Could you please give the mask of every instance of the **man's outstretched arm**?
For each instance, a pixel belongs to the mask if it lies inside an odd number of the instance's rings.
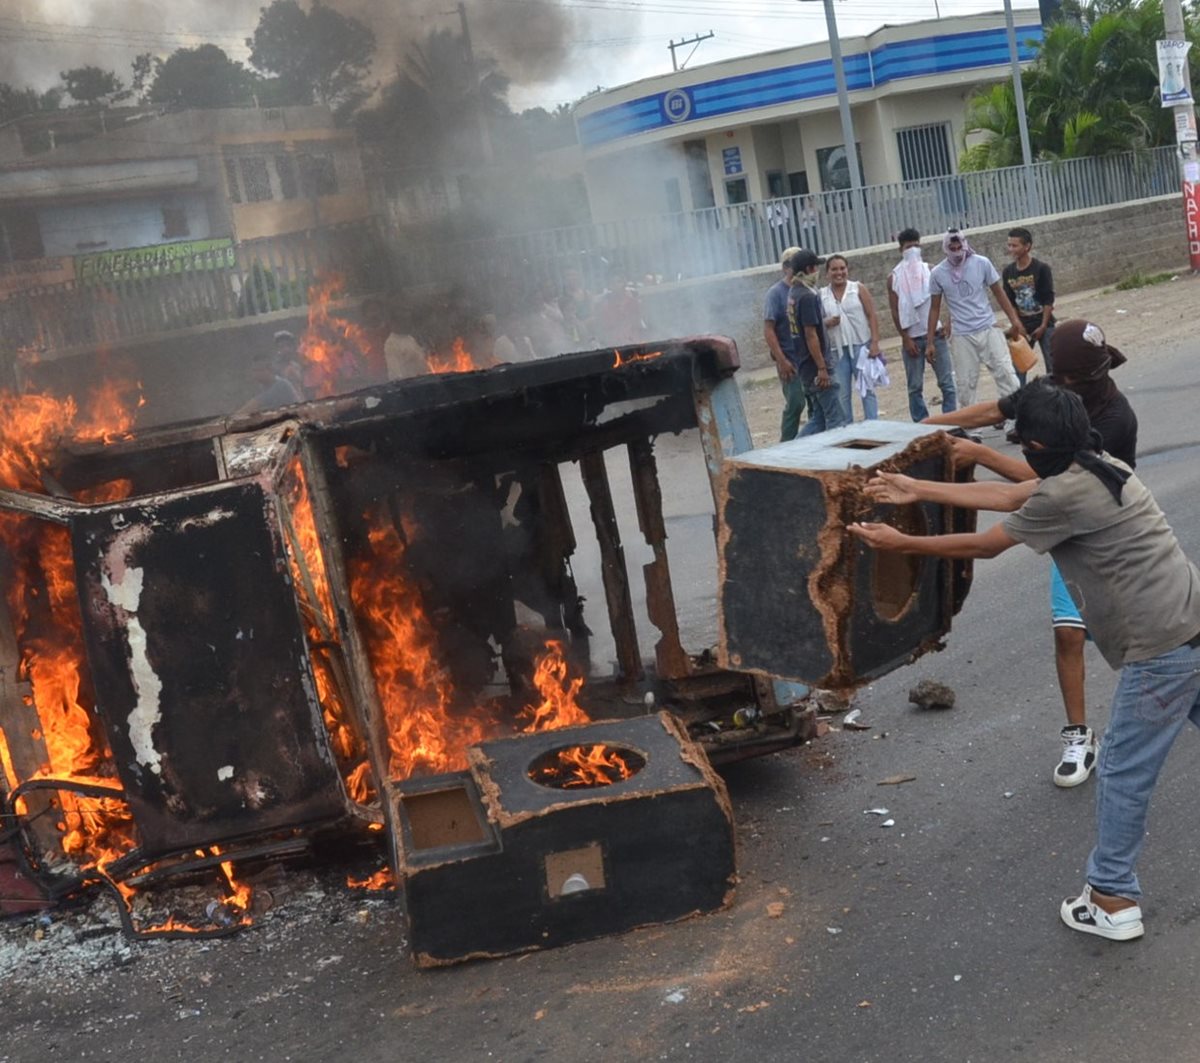
[[[954,411],[941,413],[927,417],[921,423],[935,425],[949,425],[967,428],[979,428],[992,426],[1006,419],[1000,408],[997,400],[989,400],[971,405]]]
[[[868,482],[865,488],[867,495],[877,502],[900,505],[923,502],[955,506],[966,509],[1011,512],[1019,509],[1036,489],[1041,481],[1034,479],[1012,483],[993,481],[984,481],[968,483],[941,482],[919,479],[895,473],[879,473]]]
[[[984,532],[925,536],[916,536],[903,533],[889,525],[873,523],[856,523],[849,526],[850,532],[875,549],[911,554],[934,556],[956,559],[974,559],[993,558],[1016,544],[1001,523]]]

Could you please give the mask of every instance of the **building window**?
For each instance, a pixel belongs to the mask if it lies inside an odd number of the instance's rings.
[[[852,187],[848,157],[844,145],[838,145],[833,147],[819,148],[816,153],[822,191],[847,190]],[[860,178],[866,183],[865,172],[862,165],[862,156],[861,143],[856,144]]]
[[[279,181],[281,195],[283,199],[295,199],[299,194],[295,160],[291,154],[280,153],[275,155],[275,166]]]
[[[0,211],[0,262],[28,261],[45,257],[44,248],[38,218],[35,212],[27,210]]]
[[[715,199],[709,167],[707,145],[704,140],[683,142],[690,198],[694,210],[715,207]]]
[[[903,181],[924,180],[953,174],[947,127],[945,123],[900,129],[896,132],[901,168],[901,173]]]
[[[332,154],[306,154],[298,155],[302,188],[306,196],[323,196],[336,194],[338,190],[337,176]]]
[[[162,238],[167,239],[177,239],[184,238],[190,235],[188,219],[186,209],[181,207],[167,207],[162,207],[163,225]]]
[[[224,160],[225,166],[229,200],[234,203],[239,203],[243,202],[240,190],[236,160],[232,158],[227,158]]]
[[[273,198],[269,172],[266,159],[260,156],[246,156],[239,159],[242,183],[246,201],[251,203],[267,201]]]

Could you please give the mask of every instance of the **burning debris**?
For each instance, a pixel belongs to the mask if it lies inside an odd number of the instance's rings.
[[[711,468],[734,441],[717,429],[739,413],[733,346],[717,339],[585,354],[477,373],[458,344],[450,371],[342,395],[334,393],[361,371],[364,335],[335,329],[319,298],[303,344],[309,386],[329,396],[301,407],[132,435],[134,406],[107,399],[108,422],[34,396],[12,401],[5,448],[0,455],[0,559],[7,589],[0,621],[0,745],[8,822],[21,859],[52,900],[99,888],[117,899],[125,932],[134,937],[226,934],[254,919],[253,869],[265,861],[303,858],[321,836],[358,837],[374,844],[400,829],[394,794],[479,768],[472,752],[504,740],[520,750],[522,783],[559,802],[608,809],[610,794],[655,792],[664,757],[635,740],[640,721],[608,723],[602,740],[565,737],[597,718],[629,716],[631,704],[666,705],[687,722],[687,732],[665,728],[693,764],[689,732],[717,759],[755,754],[797,742],[812,720],[774,701],[770,686],[684,651],[674,610],[652,438],[697,426]],[[618,668],[612,676],[589,674],[588,629],[569,562],[576,543],[558,469],[578,461],[592,508]],[[627,448],[640,528],[656,560],[645,568],[648,614],[659,635],[651,669],[642,660],[603,451]],[[150,900],[162,885],[199,881],[208,900],[196,911],[159,918]],[[608,876],[626,875],[599,826],[586,830]],[[399,864],[354,882],[367,890],[412,882]],[[724,802],[705,764],[692,780],[714,809]],[[632,924],[598,918],[581,937]],[[754,707],[754,729],[729,722],[747,704]],[[503,806],[487,803],[487,830],[499,829]],[[665,837],[642,852],[644,862],[676,841]],[[678,917],[649,905],[637,921]],[[713,838],[728,834],[724,812]]]

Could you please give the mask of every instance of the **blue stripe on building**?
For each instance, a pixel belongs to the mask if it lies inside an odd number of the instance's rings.
[[[625,102],[579,119],[581,142],[586,147],[689,121],[726,115],[831,95],[836,91],[831,59],[816,61],[715,80]],[[1008,61],[1006,30],[997,28],[880,45],[868,53],[855,53],[844,57],[849,91],[878,87],[894,80],[1000,65]],[[1018,57],[1023,61],[1033,59],[1044,34],[1041,25],[1017,26]]]

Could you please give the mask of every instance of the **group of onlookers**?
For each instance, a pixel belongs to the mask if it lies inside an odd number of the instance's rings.
[[[900,259],[887,278],[887,300],[892,322],[901,339],[910,417],[917,422],[929,416],[923,388],[926,362],[933,368],[944,413],[974,402],[981,367],[989,369],[1001,397],[1014,393],[1026,378],[1014,369],[1005,333],[997,328],[989,292],[1008,321],[1007,339],[1022,337],[1039,345],[1051,371],[1050,341],[1054,330],[1054,295],[1051,268],[1032,256],[1033,237],[1025,228],[1010,231],[1006,248],[1012,260],[1001,275],[987,257],[972,250],[965,232],[951,228],[943,238],[944,259],[932,268],[923,260],[920,235],[914,228],[898,233]],[[865,284],[851,279],[848,259],[839,253],[822,260],[812,249],[790,247],[781,256],[782,277],[766,294],[763,335],[782,382],[785,400],[780,434],[784,441],[853,422],[853,393],[858,392],[864,419],[878,418],[876,387],[888,382],[875,301]]]

